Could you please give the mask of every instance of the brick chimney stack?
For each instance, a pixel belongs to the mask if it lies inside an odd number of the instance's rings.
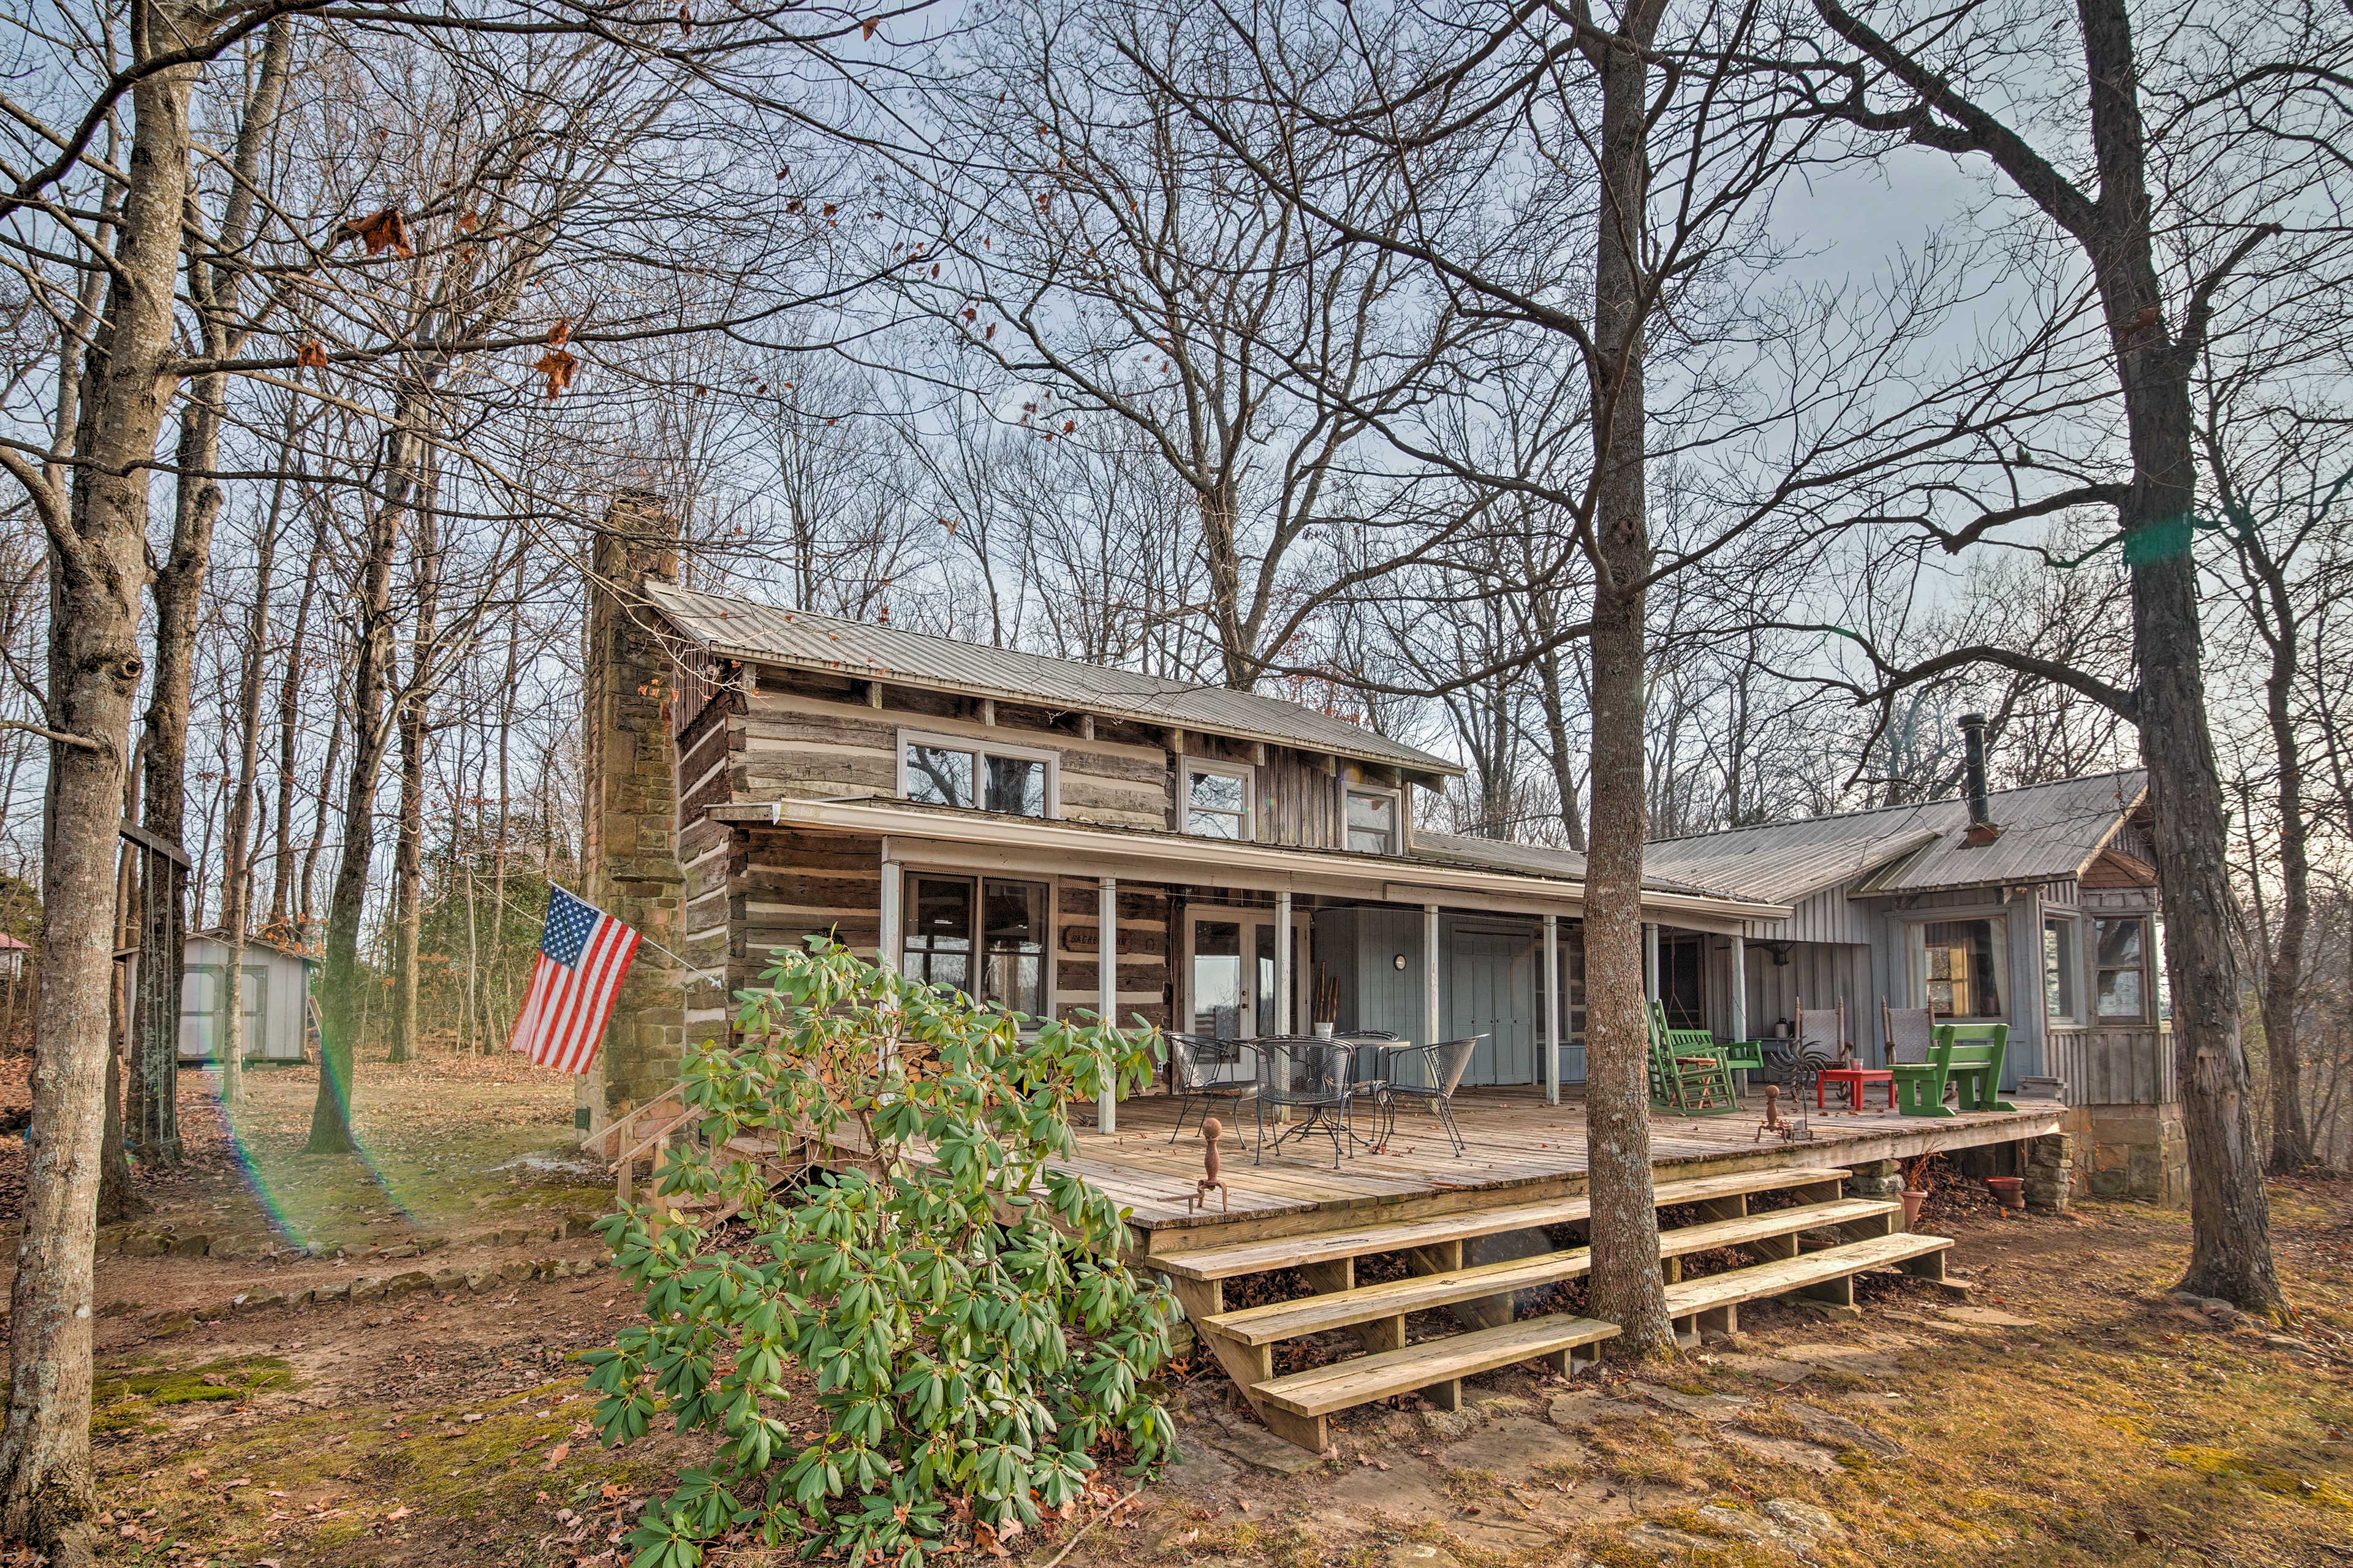
[[[671,666],[643,591],[647,582],[677,582],[679,526],[649,491],[623,491],[613,500],[593,542],[584,656],[584,892],[591,901],[640,931],[646,939],[619,993],[594,1073],[582,1075],[579,1103],[591,1131],[628,1105],[643,1104],[676,1084],[683,1050],[686,972],[651,943],[676,951],[683,947],[684,871],[677,858],[678,797],[670,706]]]

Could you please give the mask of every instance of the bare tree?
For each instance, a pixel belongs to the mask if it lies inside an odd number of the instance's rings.
[[[2200,57],[2175,61],[2143,54],[2125,0],[2081,0],[2071,21],[2084,69],[2064,93],[2051,90],[2041,58],[2029,68],[2038,80],[2014,111],[1971,83],[1999,88],[2019,22],[2008,10],[1971,3],[1956,11],[1856,14],[1834,0],[1813,3],[1841,52],[1808,75],[1810,106],[1889,143],[1910,143],[1989,166],[2036,216],[2021,240],[2068,246],[2094,296],[2105,353],[2084,353],[2068,370],[2112,377],[2118,428],[2107,448],[2082,455],[2083,482],[2056,482],[2034,452],[1995,452],[1995,470],[2020,487],[2021,499],[1936,528],[1941,542],[1954,551],[2073,508],[2113,508],[2130,574],[2136,686],[2125,690],[2054,661],[1966,648],[1898,672],[1898,679],[1931,677],[1973,659],[2023,669],[2097,700],[2137,725],[2150,781],[2178,1053],[2192,1171],[2193,1250],[2182,1286],[2273,1316],[2284,1311],[2251,1113],[2228,865],[2229,837],[2208,712],[2193,539],[2197,480],[2191,378],[2235,274],[2282,232],[2276,218],[2331,155],[2311,149],[2332,136],[2331,73],[2353,45],[2339,19],[2316,12],[2257,8],[2209,35],[2145,17],[2167,47]],[[2160,137],[2184,147],[2211,135],[2250,153],[2201,189],[2221,159],[2178,164],[2151,165]],[[2147,82],[2159,66],[2174,67],[2152,127]],[[2301,144],[2296,166],[2239,178]],[[2030,138],[2049,121],[2063,151],[2047,153]],[[2182,282],[2168,289],[2168,258]]]

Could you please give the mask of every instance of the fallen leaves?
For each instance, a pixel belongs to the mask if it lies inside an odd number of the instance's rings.
[[[552,1470],[565,1461],[568,1457],[571,1450],[571,1444],[567,1441],[556,1445],[549,1450],[543,1468]]]

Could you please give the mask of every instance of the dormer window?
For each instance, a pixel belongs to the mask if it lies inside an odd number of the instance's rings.
[[[1382,855],[1398,854],[1398,802],[1395,793],[1350,789],[1346,796],[1346,847],[1353,851]]]
[[[959,737],[902,731],[900,795],[911,802],[1041,818],[1059,816],[1059,762],[1053,751]]]
[[[1190,761],[1186,767],[1186,832],[1195,836],[1239,840],[1251,838],[1251,782],[1250,770],[1244,766]]]

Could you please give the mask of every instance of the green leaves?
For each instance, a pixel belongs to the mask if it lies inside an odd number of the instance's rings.
[[[585,1358],[606,1443],[637,1442],[659,1415],[724,1436],[711,1471],[691,1470],[632,1534],[633,1568],[695,1568],[706,1542],[749,1525],[766,1542],[870,1567],[920,1568],[928,1553],[969,1543],[971,1529],[1011,1531],[1073,1505],[1099,1476],[1098,1458],[1146,1466],[1169,1449],[1169,1425],[1154,1376],[1166,1360],[1174,1305],[1119,1261],[1128,1231],[1115,1204],[1048,1162],[1072,1152],[1070,1110],[1105,1084],[1148,1085],[1160,1054],[1155,1032],[1018,1019],[869,965],[825,938],[779,954],[762,988],[739,994],[738,1037],[692,1050],[682,1075],[700,1135],[675,1148],[654,1189],[732,1202],[750,1237],[723,1244],[692,1217],[628,1209],[598,1222],[624,1281],[642,1294],[648,1321]],[[775,1147],[802,1138],[864,1157],[777,1192],[728,1142],[748,1137]],[[792,1368],[806,1373],[826,1427],[813,1441],[797,1437],[786,1413]]]

